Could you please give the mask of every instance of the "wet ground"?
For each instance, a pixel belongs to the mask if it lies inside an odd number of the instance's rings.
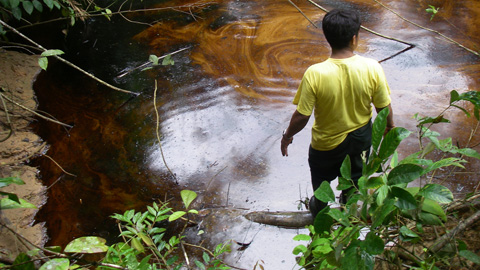
[[[96,18],[83,28],[74,29],[67,41],[72,41],[69,56],[75,63],[123,88],[142,93],[134,98],[101,86],[59,63],[50,65],[48,73],[41,73],[35,85],[41,109],[74,126],[70,131],[42,121],[38,133],[51,144],[48,154],[76,177],[66,175],[48,159],[39,160],[44,181],[49,188],[49,200],[36,218],[47,223],[52,244],[63,245],[75,237],[93,234],[112,239],[116,236],[115,225],[107,216],[132,208],[143,209],[154,200],[177,198],[181,189],[192,189],[200,195],[194,207],[211,209],[199,227],[190,229],[193,241],[208,239],[211,244],[232,239],[244,243],[251,243],[247,249],[238,252],[236,244],[227,259],[230,264],[249,269],[262,260],[266,269],[291,269],[296,263],[291,251],[296,244],[291,238],[300,231],[257,224],[246,220],[240,215],[252,211],[296,211],[299,200],[312,195],[307,158],[310,135],[307,129],[297,135],[287,157],[282,157],[280,151],[281,134],[295,108],[291,102],[303,72],[310,65],[328,58],[329,50],[320,28],[316,28],[289,1],[227,1],[221,2],[195,1],[196,6],[129,15],[127,21],[119,17],[109,23],[103,18]],[[480,58],[435,33],[411,24],[376,2],[366,1],[323,1],[317,3],[328,9],[342,7],[358,9],[362,16],[364,26],[379,33],[414,44],[414,48],[382,62],[391,90],[396,125],[415,131],[414,114],[436,116],[447,106],[450,90],[478,90],[480,83],[478,75]],[[425,11],[426,1],[386,1],[382,3],[409,20],[442,33],[469,48],[478,50],[480,5],[477,1],[428,1],[441,9],[433,19]],[[402,43],[361,30],[358,53],[381,61],[409,47]],[[456,109],[446,115],[453,123],[440,125],[435,128],[445,137],[450,136],[461,146],[465,146],[476,123]],[[446,179],[446,184],[456,193],[472,192],[478,183],[478,162],[474,161],[466,170]],[[164,55],[180,49],[186,49],[173,55],[174,65],[155,67],[149,70],[133,69],[148,60],[149,54]],[[293,1],[316,26],[323,19],[324,12],[307,1]],[[413,136],[402,144],[399,155],[404,156],[418,149],[417,140]],[[154,104],[155,79],[158,84],[156,105],[159,111],[159,130],[165,165],[156,136],[157,120]],[[168,1],[155,7],[187,5],[187,1]],[[480,140],[479,135],[474,135],[469,145],[475,146]],[[201,237],[193,236],[198,229],[206,231]],[[162,20],[150,26],[139,24],[156,20]]]

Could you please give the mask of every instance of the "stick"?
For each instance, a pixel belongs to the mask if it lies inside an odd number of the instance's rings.
[[[441,237],[430,247],[429,251],[433,253],[435,253],[442,249],[455,235],[465,230],[465,229],[479,220],[480,220],[480,210],[479,210],[467,219],[459,223],[457,227],[445,234]]]
[[[106,85],[114,90],[130,94],[137,96],[141,94],[139,93],[130,91],[122,89],[118,87],[112,85],[98,78],[70,62],[57,55],[52,56],[54,57],[60,61],[76,69],[91,78],[97,81],[102,84]],[[48,49],[46,49],[42,46],[21,33],[16,29],[7,24],[2,20],[0,20],[0,24],[4,26],[23,38],[27,40],[45,52]]]
[[[70,173],[64,170],[54,159],[49,156],[45,154],[43,156],[47,157],[49,159],[57,166],[66,174],[74,177],[77,177],[77,175]]]
[[[25,110],[34,114],[39,117],[52,122],[69,128],[73,128],[73,126],[63,123],[53,119],[49,118],[38,113],[16,102],[4,95],[0,93],[1,96],[10,102],[20,107]],[[1,23],[1,19],[0,21]]]
[[[377,0],[372,0],[379,4],[383,7],[396,15],[407,22],[416,26],[420,28],[437,34],[444,38],[460,47],[477,56],[480,56],[480,54],[466,47],[450,38],[437,31],[420,25],[414,22],[407,19]]]

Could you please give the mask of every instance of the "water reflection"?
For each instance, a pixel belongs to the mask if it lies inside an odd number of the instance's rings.
[[[41,163],[43,179],[49,185],[61,178],[49,191],[49,201],[42,210],[39,219],[47,222],[52,244],[64,244],[73,237],[91,234],[114,237],[115,227],[107,217],[112,213],[131,208],[141,209],[155,199],[176,197],[180,189],[189,188],[201,194],[196,206],[214,208],[218,211],[204,217],[204,237],[216,243],[232,238],[240,242],[254,241],[246,251],[233,253],[229,260],[236,265],[249,268],[258,260],[265,260],[267,269],[286,269],[295,264],[291,251],[296,243],[291,240],[296,231],[261,226],[242,219],[242,209],[257,210],[296,210],[299,198],[312,195],[306,158],[310,134],[305,130],[296,137],[288,158],[281,157],[278,141],[294,108],[291,101],[302,74],[309,65],[327,58],[329,53],[320,29],[314,28],[288,1],[228,1],[211,3],[206,1],[165,1],[160,6],[194,3],[199,7],[179,8],[182,12],[152,12],[140,15],[129,15],[131,20],[150,18],[154,20],[165,19],[149,27],[127,27],[131,24],[121,19],[107,25],[97,20],[90,40],[97,39],[106,43],[99,28],[111,35],[119,26],[123,36],[102,50],[98,42],[93,49],[82,52],[88,54],[84,63],[96,73],[113,78],[122,70],[135,67],[146,61],[149,54],[161,55],[183,48],[189,49],[173,56],[176,65],[131,73],[116,81],[125,88],[142,92],[141,96],[125,103],[128,97],[97,85],[60,66],[39,78],[36,86],[42,108],[66,123],[74,123],[75,127],[68,133],[48,123],[41,134],[52,146],[48,154],[60,162],[66,170],[78,174],[77,178],[65,177],[60,170],[46,160]],[[460,48],[441,39],[435,34],[408,24],[392,13],[371,1],[325,1],[326,7],[347,6],[359,9],[365,19],[364,25],[379,32],[415,43],[416,48],[382,63],[391,87],[397,125],[415,130],[414,114],[435,116],[446,106],[449,90],[478,88],[478,60]],[[467,15],[449,17],[450,11],[431,22],[429,16],[422,13],[423,3],[411,0],[391,3],[396,10],[424,25],[430,25],[466,42],[479,42],[479,37],[458,32],[452,24],[465,29],[465,33],[476,33],[478,24],[465,24],[478,6],[470,1],[445,1],[445,9],[463,10]],[[361,31],[362,39],[358,53],[381,60],[405,48],[402,44]],[[435,127],[445,136],[466,138],[473,124],[456,110],[448,115],[454,123]],[[153,86],[156,79],[158,83],[159,128],[163,150],[167,164],[176,175],[179,185],[170,177],[161,156],[155,134],[156,118],[153,103]],[[296,3],[310,19],[317,23],[323,16],[323,12],[306,2]],[[476,173],[450,184],[456,190],[471,190],[476,184]],[[417,148],[414,136],[402,145],[400,154],[405,156]],[[470,170],[477,171],[478,163],[474,163]],[[59,98],[53,100],[46,97],[53,95]]]

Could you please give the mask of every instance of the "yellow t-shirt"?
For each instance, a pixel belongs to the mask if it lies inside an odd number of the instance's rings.
[[[344,59],[334,59],[330,58],[323,62],[310,66],[305,73],[293,101],[297,106],[297,111],[304,115],[311,115],[313,111],[315,120],[312,129],[312,140],[311,145],[314,149],[322,151],[332,150],[346,138],[347,134],[365,125],[371,119],[373,109],[371,105],[373,103],[376,108],[382,108],[390,105],[390,90],[383,70],[379,63],[375,60],[357,55]]]

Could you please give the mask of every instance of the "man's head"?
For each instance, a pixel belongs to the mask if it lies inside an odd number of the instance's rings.
[[[333,49],[341,49],[348,48],[354,36],[358,36],[358,32],[360,28],[361,23],[360,18],[357,12],[349,10],[335,9],[327,13],[324,17],[322,22],[322,26],[324,34],[328,42]]]

